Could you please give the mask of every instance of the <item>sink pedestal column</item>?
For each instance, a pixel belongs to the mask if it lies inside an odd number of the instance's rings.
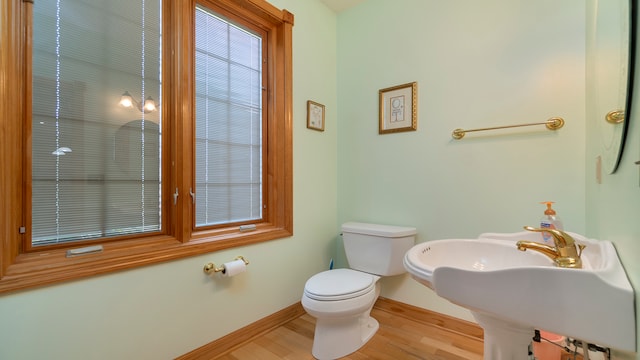
[[[505,321],[484,313],[472,311],[472,314],[484,331],[484,359],[489,360],[529,360],[528,350],[535,332],[534,328]]]

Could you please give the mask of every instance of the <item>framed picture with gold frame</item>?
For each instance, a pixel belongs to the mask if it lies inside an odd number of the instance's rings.
[[[379,134],[383,134],[410,131],[415,131],[417,128],[417,82],[404,84],[379,90]]]
[[[324,131],[325,127],[325,106],[319,103],[309,100],[307,102],[307,128],[319,131]]]

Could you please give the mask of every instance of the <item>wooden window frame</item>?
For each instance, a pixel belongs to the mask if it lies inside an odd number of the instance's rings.
[[[31,195],[30,178],[30,151],[31,93],[30,84],[32,4],[29,0],[0,0],[0,77],[0,153],[9,155],[0,157],[0,198],[4,199],[0,211],[0,294],[50,284],[92,276],[285,237],[293,236],[292,103],[292,40],[293,14],[276,8],[264,0],[215,0],[215,6],[264,28],[267,32],[266,72],[270,75],[265,85],[268,97],[265,172],[265,210],[263,221],[256,224],[256,230],[242,233],[237,225],[200,231],[195,231],[194,206],[188,192],[194,188],[195,174],[194,110],[195,98],[195,0],[180,1],[164,0],[163,5],[163,61],[163,95],[162,122],[167,135],[163,137],[163,149],[169,149],[163,159],[163,187],[162,207],[168,213],[162,218],[163,234],[102,242],[103,252],[66,258],[66,250],[82,245],[26,252],[24,240],[30,238]],[[176,205],[169,199],[177,187],[179,195]],[[198,0],[205,6],[209,0]]]

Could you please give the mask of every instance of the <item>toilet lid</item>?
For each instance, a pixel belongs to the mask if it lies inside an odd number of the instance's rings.
[[[375,280],[373,275],[349,269],[336,269],[322,272],[313,276],[306,282],[304,292],[309,298],[317,300],[341,300],[348,299],[360,296],[369,292],[375,287]]]

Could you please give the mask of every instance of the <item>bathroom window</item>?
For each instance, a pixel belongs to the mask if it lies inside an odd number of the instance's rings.
[[[226,18],[212,9],[198,4],[196,10],[195,31],[196,107],[195,117],[196,155],[196,189],[195,214],[197,227],[215,226],[232,222],[252,222],[262,219],[263,153],[262,140],[263,124],[264,82],[263,61],[265,32],[247,23],[242,23]]]
[[[100,0],[57,0],[33,2],[31,128],[31,201],[32,207],[30,248],[129,235],[157,232],[161,230],[160,182],[161,116],[157,102],[161,97],[160,49],[161,45],[161,0],[142,0],[127,2]],[[132,101],[131,107],[118,106],[124,95],[124,101]]]
[[[200,0],[196,3],[165,0],[54,0],[16,3],[0,8],[0,17],[10,19],[0,24],[0,52],[13,54],[13,61],[0,61],[0,74],[8,74],[3,90],[10,90],[0,99],[1,123],[0,151],[12,155],[4,160],[6,173],[0,178],[0,195],[5,200],[0,219],[0,292],[8,291],[164,261],[292,235],[292,192],[291,55],[293,15],[263,2],[235,0]],[[88,250],[85,256],[68,250]]]

